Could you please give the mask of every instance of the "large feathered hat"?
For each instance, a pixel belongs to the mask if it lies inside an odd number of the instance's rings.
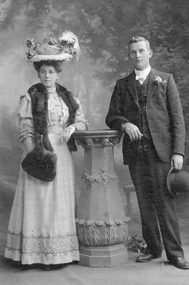
[[[80,49],[78,40],[77,36],[73,33],[69,31],[65,31],[60,38],[56,39],[52,38],[46,43],[41,44],[39,43],[34,43],[34,39],[27,39],[27,40],[26,44],[29,49],[27,53],[27,60],[32,62],[47,61],[61,61],[63,62],[71,60],[75,55],[77,60],[78,60],[80,55]]]

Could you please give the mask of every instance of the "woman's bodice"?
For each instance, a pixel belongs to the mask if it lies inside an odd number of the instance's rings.
[[[69,109],[65,103],[62,99],[57,93],[55,89],[48,92],[48,115],[47,119],[48,129],[48,133],[59,135],[61,135],[63,130],[68,126],[67,123],[69,116]],[[22,142],[25,138],[29,136],[33,136],[34,133],[33,124],[32,105],[30,96],[28,94],[20,97],[20,104],[19,109],[16,120],[17,125],[20,130],[20,141]],[[75,96],[74,98],[79,106],[78,110],[76,111],[74,124],[75,124],[78,130],[86,130],[88,127],[88,122],[84,118],[83,111],[79,100]]]
[[[49,92],[48,107],[48,118],[47,123],[48,121],[48,129],[49,133],[60,134],[65,127],[67,127],[67,123],[66,123],[69,117],[69,111],[67,106],[63,101],[57,94],[56,92]]]

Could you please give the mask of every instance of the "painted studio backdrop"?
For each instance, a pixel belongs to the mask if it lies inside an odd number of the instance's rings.
[[[154,53],[152,65],[158,69],[172,73],[176,81],[181,97],[187,129],[186,158],[186,168],[189,163],[188,145],[189,137],[189,28],[189,0],[115,0],[39,0],[0,0],[0,112],[0,169],[1,181],[11,183],[15,185],[18,174],[21,157],[21,147],[18,140],[18,131],[15,125],[15,117],[18,106],[20,95],[25,94],[31,85],[38,82],[37,74],[32,65],[26,61],[26,54],[27,50],[26,43],[27,38],[34,39],[34,42],[41,42],[52,37],[60,37],[63,31],[70,30],[78,36],[82,53],[79,62],[72,61],[64,64],[64,68],[59,82],[80,99],[86,117],[90,124],[90,129],[102,129],[107,128],[104,121],[108,108],[111,95],[117,79],[130,73],[131,67],[127,57],[127,42],[133,35],[141,35],[146,37],[150,40]],[[116,153],[116,162],[118,169],[118,176],[124,180],[124,168],[122,164],[121,149],[119,144]],[[80,165],[76,158],[76,167]],[[81,156],[83,150],[79,149]]]

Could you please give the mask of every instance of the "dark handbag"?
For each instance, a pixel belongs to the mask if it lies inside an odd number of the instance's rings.
[[[31,151],[29,152],[23,160],[22,163],[22,168],[31,176],[42,181],[49,182],[53,181],[56,175],[57,155],[54,153],[43,148],[36,148],[36,147]]]

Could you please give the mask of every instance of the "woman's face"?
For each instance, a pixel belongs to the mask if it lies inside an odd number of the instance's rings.
[[[59,77],[59,75],[53,66],[44,65],[43,64],[40,68],[38,75],[42,84],[47,88],[50,88],[54,86],[56,82]]]

